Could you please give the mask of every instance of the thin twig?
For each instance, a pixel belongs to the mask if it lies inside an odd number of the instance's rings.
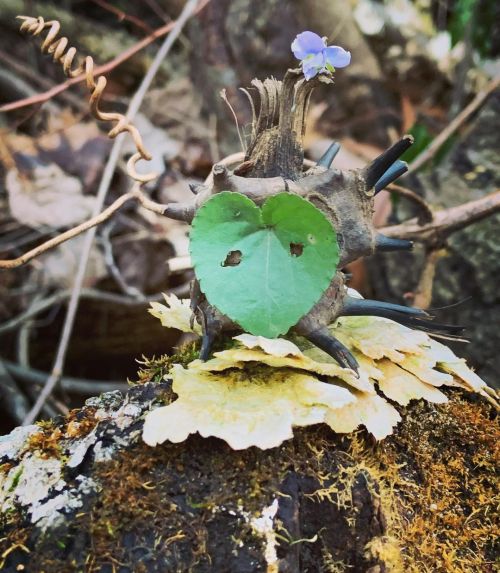
[[[427,201],[413,191],[405,187],[392,183],[387,188],[388,191],[393,192],[410,200],[418,206],[422,212],[419,222],[424,223],[432,221],[433,217],[433,211]]]
[[[496,78],[491,81],[485,89],[479,92],[476,96],[446,127],[431,143],[427,148],[409,164],[408,174],[417,170],[430,159],[432,158],[439,149],[454,132],[480,107],[490,94],[500,86],[500,78]]]
[[[64,391],[84,395],[97,395],[104,392],[109,392],[117,390],[125,391],[129,388],[126,383],[118,381],[108,381],[92,380],[69,377],[61,377],[61,386]],[[44,384],[48,377],[48,373],[31,368],[27,368],[9,361],[3,360],[4,367],[9,374],[23,381],[38,385],[39,386]]]
[[[61,376],[78,306],[79,298],[90,251],[95,234],[95,226],[87,232],[82,250],[81,258],[67,312],[55,360],[50,377],[47,380],[37,400],[23,423],[28,424],[32,423],[36,418],[46,400],[51,394]],[[138,110],[146,93],[163,61],[188,20],[193,14],[198,4],[197,0],[188,0],[174,26],[157,53],[149,69],[130,103],[125,117],[130,120],[134,117]],[[123,136],[119,136],[113,144],[108,161],[105,167],[97,195],[94,211],[94,216],[98,215],[101,210],[118,161],[123,143]]]
[[[0,386],[2,390],[0,401],[0,405],[3,405],[2,410],[13,418],[16,423],[21,423],[26,416],[29,410],[29,402],[15,382],[8,370],[6,365],[3,360],[0,360]]]
[[[417,288],[415,290],[412,306],[419,308],[426,309],[430,307],[432,299],[432,292],[437,263],[446,253],[445,249],[431,247],[431,248],[427,250],[424,266],[421,272]]]
[[[453,232],[457,231],[500,211],[500,189],[482,198],[454,207],[437,211],[434,214],[433,221],[422,225],[418,223],[418,219],[414,218],[401,224],[380,228],[380,232],[387,236],[417,241],[430,245],[435,244],[442,245],[443,241]]]
[[[0,50],[0,59],[17,73],[23,76],[29,80],[36,83],[40,87],[44,89],[53,89],[53,82],[38,74],[17,59],[4,52],[3,50]],[[61,92],[60,96],[63,101],[72,106],[87,114],[89,113],[87,105],[76,95],[70,92],[67,93]]]
[[[51,308],[69,299],[71,295],[70,289],[57,292],[53,295],[41,300],[35,305],[32,306],[22,313],[8,321],[0,325],[0,335],[16,329],[26,321]],[[80,298],[100,301],[123,306],[139,306],[163,300],[163,293],[159,293],[149,296],[143,300],[140,300],[119,294],[102,291],[90,288],[81,289]],[[166,291],[166,294],[174,294],[179,297],[186,296],[189,292],[189,284],[182,284]]]
[[[29,367],[30,363],[29,356],[29,345],[31,330],[33,323],[33,319],[25,320],[19,331],[18,336],[18,344],[17,351],[18,361],[22,366]],[[37,292],[31,301],[28,308],[28,312],[36,308],[38,304],[44,297],[44,291],[42,290]]]
[[[15,259],[7,260],[0,260],[0,269],[9,269],[16,268],[25,264],[34,258],[47,251],[75,237],[107,220],[115,212],[131,199],[136,199],[138,191],[136,189],[120,197],[107,208],[90,219],[71,229],[43,243],[20,256]]]
[[[122,10],[103,0],[91,0],[96,4],[105,10],[114,14],[119,22],[128,21],[148,34],[153,33],[150,27],[140,19],[134,16],[129,14]]]
[[[245,154],[246,150],[246,147],[239,125],[238,119],[235,111],[228,99],[226,90],[225,88],[220,91],[220,96],[226,104],[230,110],[232,114],[235,124],[237,131],[238,136],[242,150]]]
[[[159,28],[154,32],[126,50],[118,56],[106,63],[94,69],[95,75],[106,74],[161,37],[173,30],[175,26],[179,20],[171,22]],[[44,103],[72,86],[85,81],[85,74],[65,81],[51,89],[45,92],[6,104],[0,107],[0,112],[6,112],[32,105]],[[202,10],[210,0],[201,0],[192,15],[196,14]]]
[[[145,2],[150,8],[159,18],[165,22],[169,22],[171,19],[167,13],[153,0],[145,0]]]
[[[116,263],[113,250],[113,246],[110,237],[110,235],[114,227],[114,223],[112,220],[103,230],[99,238],[99,243],[102,249],[106,266],[108,271],[124,294],[136,299],[140,301],[144,301],[146,297],[139,289],[134,286],[128,285]]]

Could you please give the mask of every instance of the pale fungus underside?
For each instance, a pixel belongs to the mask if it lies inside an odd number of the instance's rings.
[[[235,450],[256,446],[262,449],[272,448],[293,437],[293,428],[324,423],[338,433],[351,433],[362,425],[377,439],[386,438],[402,419],[394,404],[405,406],[412,400],[422,399],[438,404],[446,403],[448,399],[441,389],[449,386],[477,393],[496,405],[496,401],[487,385],[448,348],[427,335],[382,317],[343,317],[328,328],[328,332],[343,344],[356,359],[358,366],[357,373],[342,367],[329,355],[311,344],[305,338],[296,336],[294,341],[242,334],[225,343],[225,349],[217,352],[207,361],[191,360],[183,365],[173,363],[166,375],[178,399],[167,405],[152,411],[146,417],[142,436],[146,443],[153,446],[166,441],[183,442],[193,433],[221,438]],[[164,326],[194,333],[188,301],[182,301],[171,295],[165,298],[167,304],[152,303],[151,314],[160,319]],[[358,294],[351,290],[353,299]]]

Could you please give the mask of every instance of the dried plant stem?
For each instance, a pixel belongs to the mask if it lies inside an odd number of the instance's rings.
[[[470,225],[500,211],[500,189],[482,198],[454,207],[437,211],[434,214],[433,220],[424,224],[419,224],[417,217],[401,224],[380,228],[380,232],[387,236],[416,241],[431,245],[441,246],[446,238],[452,233]]]
[[[430,307],[432,299],[432,292],[436,269],[438,261],[446,254],[446,249],[432,248],[427,251],[424,266],[421,273],[418,285],[415,291],[415,295],[412,306],[419,308],[426,309]]]
[[[161,37],[173,30],[178,21],[173,21],[159,28],[151,34],[135,44],[115,58],[104,64],[95,68],[95,74],[106,74]],[[32,96],[7,104],[0,106],[0,112],[6,112],[15,110],[24,107],[44,103],[72,86],[86,80],[85,73],[75,78],[69,79],[64,82],[45,92]],[[193,14],[200,12],[206,6],[210,0],[200,0],[200,1]]]
[[[33,36],[38,37],[45,35],[41,45],[42,54],[49,54],[53,56],[53,60],[61,65],[66,76],[72,78],[80,76],[84,71],[87,88],[90,93],[89,105],[92,113],[96,120],[115,123],[107,135],[113,139],[123,132],[129,132],[134,142],[137,151],[132,155],[127,163],[127,173],[133,180],[143,183],[151,181],[157,177],[157,173],[139,174],[136,169],[136,163],[142,159],[147,161],[151,160],[151,155],[144,146],[140,132],[133,124],[129,117],[117,112],[105,112],[100,109],[100,103],[107,84],[105,76],[96,76],[93,58],[88,56],[78,62],[76,47],[70,47],[68,38],[60,35],[60,24],[57,20],[45,21],[43,17],[17,16],[22,22],[20,30]]]
[[[95,234],[95,225],[88,232],[85,238],[80,261],[67,312],[52,371],[35,403],[22,424],[31,424],[36,418],[47,399],[51,394],[62,374],[66,355],[78,307],[79,299],[89,255]],[[132,99],[125,116],[129,121],[134,117],[161,64],[179,35],[188,19],[192,16],[198,4],[198,0],[188,0],[174,26],[157,53],[149,69]],[[102,209],[121,150],[123,143],[123,135],[117,138],[114,143],[100,183],[95,205],[94,216],[98,215]]]
[[[126,202],[137,197],[138,190],[134,190],[120,197],[106,209],[97,215],[75,227],[45,242],[13,260],[0,260],[0,269],[12,269],[23,265],[47,251],[63,243],[104,222],[115,212],[123,206]]]
[[[91,288],[83,288],[80,292],[80,298],[84,298],[101,302],[124,306],[132,306],[145,305],[151,302],[163,300],[164,294],[174,294],[180,297],[189,295],[189,285],[181,284],[166,291],[166,293],[158,293],[147,297],[143,300],[138,300],[134,298],[121,294],[98,290]],[[62,303],[69,299],[71,295],[71,290],[67,289],[58,292],[41,300],[17,316],[6,322],[0,325],[0,334],[12,331],[23,325],[23,323],[54,306]],[[180,269],[180,261],[172,272],[188,269],[184,265]]]
[[[496,78],[491,81],[485,89],[479,92],[476,96],[446,127],[432,142],[427,148],[409,164],[408,174],[417,170],[430,159],[432,158],[439,149],[452,134],[480,107],[490,94],[500,86],[500,78]]]
[[[387,187],[388,192],[393,192],[410,200],[418,206],[422,213],[419,219],[421,223],[432,221],[433,217],[433,211],[427,201],[413,191],[407,188],[397,184],[393,183]]]

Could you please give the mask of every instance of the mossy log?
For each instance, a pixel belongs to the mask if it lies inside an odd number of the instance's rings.
[[[126,396],[111,392],[88,401],[86,406],[55,422],[19,428],[0,440],[0,569],[4,571],[57,572],[278,572],[455,572],[493,572],[495,529],[495,462],[499,453],[499,431],[490,405],[478,397],[453,389],[448,404],[433,405],[419,401],[400,409],[404,419],[393,435],[378,444],[364,431],[341,436],[322,426],[296,430],[295,437],[276,449],[234,451],[222,440],[193,436],[184,443],[149,447],[141,439],[144,415],[155,405],[173,400],[170,381],[161,381],[171,360],[152,361]]]

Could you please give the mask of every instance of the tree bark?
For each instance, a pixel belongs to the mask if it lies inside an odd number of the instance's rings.
[[[498,432],[488,404],[475,397],[453,390],[451,402],[438,406],[416,401],[402,410],[403,420],[394,434],[377,445],[365,432],[338,436],[324,426],[296,430],[295,437],[278,448],[264,451],[254,448],[236,452],[219,439],[191,436],[185,443],[148,447],[140,440],[144,415],[154,402],[168,402],[173,399],[169,381],[132,386],[126,397],[114,392],[89,400],[85,407],[54,423],[18,428],[0,441],[0,497],[3,504],[0,525],[0,565],[4,571],[61,572],[214,572],[221,573],[350,571],[364,573],[431,570],[437,572],[493,571],[494,515],[494,459],[499,447]],[[140,377],[160,379],[166,367],[166,360],[153,362]]]

